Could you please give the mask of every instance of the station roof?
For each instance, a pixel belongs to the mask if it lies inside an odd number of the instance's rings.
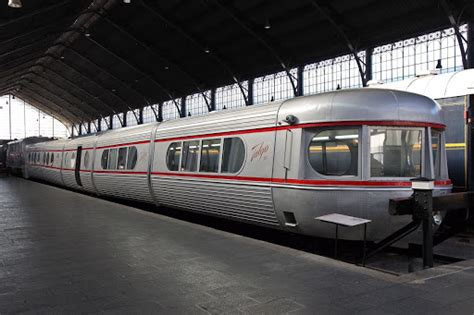
[[[470,0],[350,0],[238,0],[201,0],[195,1],[173,0],[131,0],[131,4],[120,0],[24,0],[22,9],[9,8],[5,0],[0,5],[0,94],[14,94],[68,124],[82,122],[202,91],[224,85],[318,61],[433,31],[470,21],[474,19],[474,3]]]

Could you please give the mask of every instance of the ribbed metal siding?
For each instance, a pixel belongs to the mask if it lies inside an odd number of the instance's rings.
[[[174,207],[221,216],[263,224],[275,226],[279,224],[274,210],[271,191],[271,187],[231,184],[222,182],[180,179],[176,179],[168,177],[154,176],[152,180],[155,195],[159,203],[166,206]]]
[[[60,171],[56,169],[42,168],[42,171],[41,178],[45,180],[54,184],[62,185]]]
[[[110,196],[153,203],[149,192],[146,175],[132,175],[110,174],[102,174],[94,173],[94,182],[100,194]]]
[[[82,188],[78,185],[77,184],[74,171],[62,170],[62,176],[64,183],[67,187],[76,189],[80,189]]]
[[[91,173],[87,172],[81,172],[81,178],[82,188],[87,191],[91,192],[95,192],[95,190],[92,184]]]

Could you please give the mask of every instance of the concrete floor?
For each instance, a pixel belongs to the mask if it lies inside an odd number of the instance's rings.
[[[398,277],[339,262],[326,258],[221,231],[46,185],[11,177],[0,179],[0,313],[100,313],[252,313],[355,314],[382,314],[431,313],[474,314],[474,261],[468,261]]]

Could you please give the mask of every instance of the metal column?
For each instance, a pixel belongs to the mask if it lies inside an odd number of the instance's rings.
[[[180,117],[182,118],[188,116],[187,114],[186,107],[186,97],[182,97],[181,100],[181,104]]]
[[[304,66],[299,66],[297,69],[297,96],[302,96],[304,92],[304,88],[303,90],[304,84],[304,77],[303,79],[304,73]]]
[[[254,80],[253,78],[248,80],[248,86],[247,101],[247,105],[253,105],[254,103]]]
[[[366,82],[368,82],[373,79],[372,72],[372,61],[373,49],[371,48],[365,50],[365,68]]]

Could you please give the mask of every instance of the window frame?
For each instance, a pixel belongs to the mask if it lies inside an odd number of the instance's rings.
[[[243,138],[234,136],[231,136],[227,137],[222,137],[222,141],[221,144],[222,146],[220,155],[220,159],[219,174],[228,174],[235,175],[241,173],[243,169],[245,166],[247,159],[247,147],[246,143]],[[227,172],[223,173],[222,170],[222,163],[224,152],[224,144],[226,139],[232,139],[235,138],[240,139],[243,145],[244,149],[244,158],[240,167],[237,172]]]
[[[199,173],[199,170],[201,155],[202,139],[192,139],[188,140],[182,141],[181,146],[182,149],[180,159],[179,172],[194,173]],[[199,147],[198,149],[197,156],[196,166],[196,170],[185,170],[181,168],[183,168],[182,161],[183,163],[184,151],[184,144],[187,142],[197,142]]]
[[[107,170],[108,168],[109,153],[109,149],[106,149],[102,150],[102,153],[100,157],[100,165],[102,170]],[[107,155],[105,168],[104,167],[103,162],[105,153]]]
[[[363,142],[364,136],[364,125],[360,124],[362,125],[346,126],[320,127],[314,128],[310,128],[306,129],[308,137],[304,147],[303,147],[308,167],[312,173],[310,177],[312,178],[316,176],[321,178],[328,179],[337,179],[341,180],[346,179],[361,179],[363,175],[363,152],[365,147]],[[357,175],[326,175],[319,172],[314,168],[310,161],[309,149],[313,138],[318,134],[325,131],[332,130],[351,130],[353,129],[357,129],[358,135],[358,141],[357,164]]]
[[[208,137],[196,139],[182,140],[169,142],[166,149],[165,161],[164,162],[166,169],[170,172],[200,173],[205,174],[229,174],[234,175],[238,174],[242,171],[245,166],[247,158],[247,145],[244,139],[240,137],[236,136],[220,137],[213,137]],[[226,139],[232,139],[237,138],[242,142],[244,150],[243,155],[244,153],[242,164],[237,172],[229,172],[223,173],[222,171],[224,147],[224,143]],[[218,171],[216,172],[201,171],[200,166],[201,166],[202,148],[203,142],[207,140],[220,140],[220,148],[218,166]],[[199,149],[197,163],[197,171],[192,171],[182,170],[182,165],[184,153],[184,143],[192,141],[198,141],[199,145]],[[180,145],[181,151],[178,170],[170,170],[168,163],[168,155],[171,145],[176,143]]]
[[[223,138],[208,138],[204,139],[201,139],[200,144],[199,161],[197,173],[208,173],[219,174],[221,170],[222,158],[221,160],[223,148]],[[215,141],[218,140],[219,142],[219,151],[217,165],[217,171],[202,171],[201,169],[201,165],[203,150],[203,142],[206,141]]]
[[[126,167],[125,169],[128,170],[134,170],[136,167],[138,162],[138,158],[139,152],[137,147],[135,146],[129,146],[127,152]],[[134,161],[134,164],[132,168],[129,167],[130,155],[130,151],[131,153],[133,148],[134,149],[136,154],[135,153],[136,157]]]
[[[397,130],[421,130],[421,143],[420,166],[420,170],[421,168],[420,176],[425,178],[425,164],[424,166],[426,155],[425,156],[426,142],[426,127],[413,127],[395,126],[373,125],[368,125],[367,128],[367,149],[365,149],[367,156],[367,174],[369,179],[383,180],[388,181],[405,180],[409,180],[416,177],[411,176],[399,177],[388,177],[372,176],[371,173],[371,131],[374,129]]]
[[[117,161],[116,170],[122,171],[127,170],[128,156],[129,147],[127,146],[121,146],[123,147],[118,147],[117,154]],[[122,150],[122,153],[124,149],[125,151],[125,158],[124,162],[123,167],[124,168],[120,169],[119,164],[120,153]]]

